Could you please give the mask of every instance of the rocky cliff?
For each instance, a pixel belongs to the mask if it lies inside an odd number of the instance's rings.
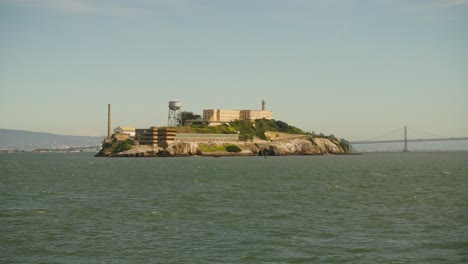
[[[162,148],[142,145],[134,146],[127,150],[118,152],[115,148],[109,147],[103,149],[95,156],[100,157],[180,157],[197,155],[204,156],[250,156],[263,155],[276,156],[299,155],[316,155],[339,154],[345,154],[349,151],[340,139],[332,140],[325,138],[300,137],[294,136],[293,138],[281,137],[277,139],[263,140],[255,140],[247,142],[240,141],[225,143],[219,143],[173,142],[166,148]],[[226,150],[226,146],[236,146],[237,151],[230,151]]]

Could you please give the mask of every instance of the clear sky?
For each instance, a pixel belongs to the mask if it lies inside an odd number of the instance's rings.
[[[368,139],[405,126],[444,136],[468,136],[468,0],[137,0],[0,0],[0,128],[28,130],[72,135],[105,135],[107,130],[107,104],[111,102],[113,110],[113,126],[130,125],[138,127],[167,125],[168,100],[181,99],[183,109],[201,114],[203,109],[217,108],[230,109],[260,109],[262,99],[266,100],[268,109],[274,111],[274,118],[299,127],[307,131],[321,132],[352,140]]]

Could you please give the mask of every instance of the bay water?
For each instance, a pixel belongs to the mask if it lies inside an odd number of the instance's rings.
[[[22,153],[0,154],[0,263],[468,263],[468,152],[423,152],[419,153],[379,153],[343,156],[247,157],[129,158],[95,158],[89,153]]]

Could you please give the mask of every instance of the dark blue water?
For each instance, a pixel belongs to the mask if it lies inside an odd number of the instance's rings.
[[[0,155],[0,263],[468,263],[468,152],[434,153],[401,153],[340,156],[277,157],[179,158],[94,158],[89,154],[39,154],[25,153]]]

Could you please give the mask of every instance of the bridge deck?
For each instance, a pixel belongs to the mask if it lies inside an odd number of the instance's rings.
[[[408,139],[407,142],[422,142],[441,141],[449,141],[464,140],[468,140],[468,137],[452,137],[450,138],[442,138],[422,139]],[[403,143],[405,142],[404,138],[399,140],[388,140],[368,141],[350,141],[351,146],[352,145],[365,144],[369,144],[388,143]]]

